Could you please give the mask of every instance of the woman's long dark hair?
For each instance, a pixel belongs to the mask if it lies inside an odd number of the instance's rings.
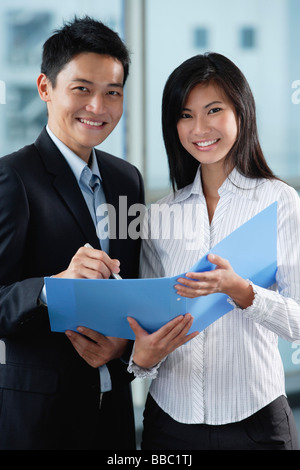
[[[226,157],[225,162],[229,168],[235,167],[244,175],[250,178],[264,178],[271,179],[276,178],[266,162],[259,142],[256,121],[256,111],[254,98],[246,78],[235,64],[227,58],[217,53],[208,53],[203,55],[197,55],[187,60],[177,67],[169,77],[164,88],[162,104],[162,131],[168,159],[171,182],[174,190],[182,188],[192,182],[199,166],[199,162],[186,151],[179,140],[177,129],[177,124],[189,93],[199,83],[207,84],[214,83],[225,93],[235,108],[239,125],[238,138]]]

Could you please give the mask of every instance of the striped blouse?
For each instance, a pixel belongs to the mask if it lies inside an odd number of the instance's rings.
[[[216,425],[239,421],[251,415],[281,395],[285,394],[284,371],[278,347],[278,336],[291,341],[300,340],[300,200],[295,190],[279,180],[251,179],[242,176],[236,169],[231,173],[219,190],[220,199],[210,224],[206,204],[202,189],[200,168],[192,184],[164,198],[151,208],[150,231],[143,241],[141,260],[141,278],[173,276],[187,270],[210,249],[246,221],[274,202],[278,201],[278,243],[276,284],[269,289],[254,286],[255,297],[252,305],[243,310],[234,305],[234,309],[204,330],[193,340],[177,349],[153,369],[147,370],[138,367],[131,361],[128,369],[141,377],[153,377],[149,391],[160,407],[174,419],[183,423],[204,423]]]

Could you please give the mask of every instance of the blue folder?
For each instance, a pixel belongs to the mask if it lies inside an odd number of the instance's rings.
[[[61,332],[68,330],[76,330],[78,326],[85,326],[106,335],[130,339],[134,339],[134,334],[127,321],[128,316],[135,318],[143,328],[149,332],[153,332],[175,317],[188,312],[193,315],[194,321],[190,331],[201,331],[234,308],[228,301],[228,296],[224,294],[213,294],[193,299],[178,296],[174,287],[178,278],[186,275],[184,273],[172,277],[149,279],[128,279],[118,280],[112,279],[100,280],[45,278],[49,317],[52,331]],[[259,213],[237,229],[215,246],[187,272],[195,272],[207,271],[216,268],[207,259],[208,253],[213,253],[228,260],[236,273],[262,287],[268,288],[276,282],[277,260],[277,201]]]

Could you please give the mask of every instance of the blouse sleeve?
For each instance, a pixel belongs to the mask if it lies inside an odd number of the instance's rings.
[[[277,261],[278,267],[276,277],[276,290],[266,289],[256,285],[253,286],[255,297],[252,305],[245,310],[241,310],[246,317],[262,325],[288,341],[295,341],[300,339],[300,200],[298,195],[294,189],[284,184],[284,188],[278,200],[278,218]]]

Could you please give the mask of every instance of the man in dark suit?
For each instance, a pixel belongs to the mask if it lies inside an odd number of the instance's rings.
[[[137,278],[140,246],[138,239],[109,239],[109,249],[105,252],[97,235],[90,202],[93,195],[92,189],[84,186],[83,172],[95,172],[100,178],[107,203],[113,205],[119,221],[119,197],[126,197],[128,206],[144,202],[143,181],[137,169],[125,161],[95,149],[113,130],[121,117],[123,108],[123,88],[128,73],[129,59],[127,50],[119,36],[104,25],[89,18],[75,20],[58,31],[44,43],[42,69],[37,84],[41,99],[47,103],[48,125],[33,144],[0,159],[0,339],[5,343],[5,359],[0,365],[0,449],[135,449],[133,410],[130,389],[131,378],[121,357],[128,346],[125,340],[103,336],[96,332],[85,330],[85,335],[69,339],[66,334],[50,332],[43,278],[49,276],[96,279],[110,277],[111,272],[120,272],[123,278]],[[87,242],[94,248],[84,247]]]

